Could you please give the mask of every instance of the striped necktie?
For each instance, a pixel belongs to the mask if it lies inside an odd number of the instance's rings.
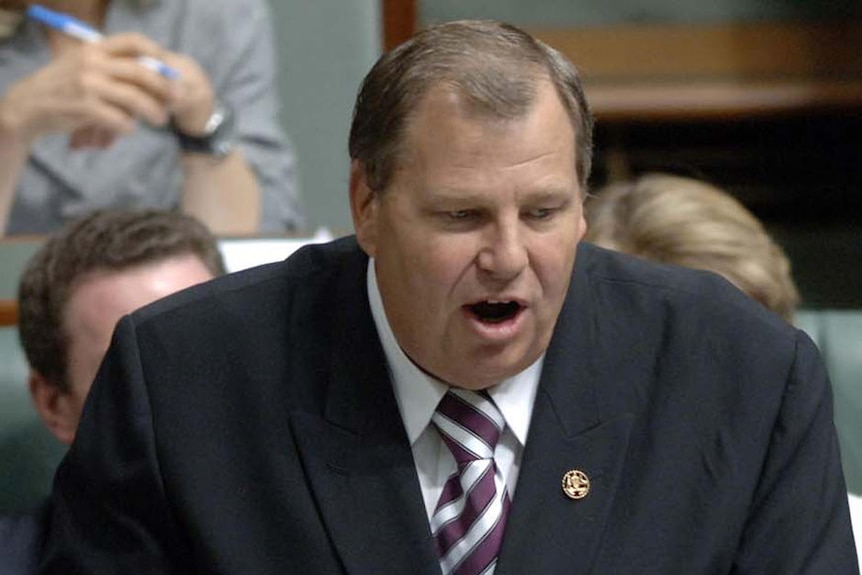
[[[443,575],[492,575],[496,565],[510,503],[504,480],[494,462],[494,450],[505,425],[504,418],[487,394],[452,388],[443,398],[432,418],[443,440],[452,453],[457,463],[457,471],[448,478],[431,520],[431,530],[436,542]]]

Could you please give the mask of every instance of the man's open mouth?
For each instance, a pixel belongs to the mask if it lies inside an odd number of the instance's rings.
[[[469,311],[480,321],[486,323],[501,323],[513,318],[523,309],[522,305],[514,301],[505,301],[487,300],[466,306]]]

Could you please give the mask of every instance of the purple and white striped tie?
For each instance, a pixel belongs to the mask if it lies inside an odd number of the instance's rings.
[[[454,456],[458,469],[446,482],[431,521],[431,529],[436,542],[443,575],[493,575],[501,545],[510,503],[504,479],[494,463],[494,450],[505,425],[504,418],[487,394],[453,388],[443,397],[432,418],[442,438]]]

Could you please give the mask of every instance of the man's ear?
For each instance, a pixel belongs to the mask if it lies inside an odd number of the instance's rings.
[[[71,395],[64,392],[40,373],[31,369],[28,378],[28,383],[32,401],[38,413],[44,424],[55,437],[64,444],[70,445],[74,439],[79,416]]]
[[[582,208],[579,220],[580,232],[578,238],[579,243],[585,236],[589,228],[585,212]]]
[[[378,238],[378,197],[368,184],[364,167],[358,160],[354,160],[351,165],[350,182],[350,202],[352,219],[358,243],[365,252],[371,257],[375,257]]]

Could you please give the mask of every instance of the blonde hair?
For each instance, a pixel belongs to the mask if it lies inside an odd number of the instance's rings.
[[[586,214],[588,225],[586,239],[600,246],[635,255],[646,259],[716,272],[766,307],[790,321],[799,302],[799,295],[791,276],[790,263],[782,248],[772,239],[758,219],[733,197],[712,185],[694,179],[664,174],[647,174],[633,181],[609,185],[586,202]]]

